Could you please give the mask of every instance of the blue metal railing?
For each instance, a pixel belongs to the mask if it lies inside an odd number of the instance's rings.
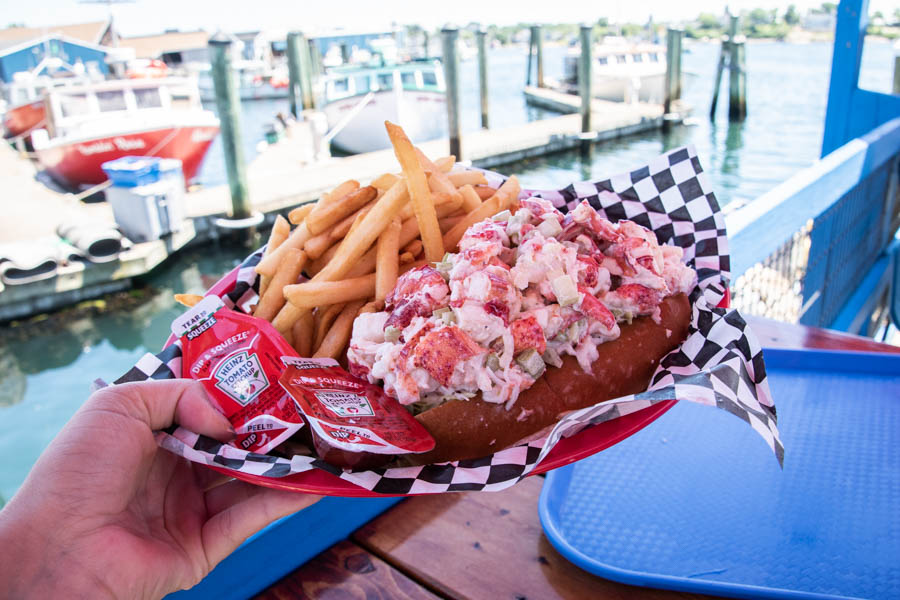
[[[868,0],[841,0],[838,10],[832,67],[821,159],[767,194],[726,217],[730,234],[735,306],[753,314],[818,326],[837,327],[862,333],[867,318],[887,314],[886,290],[890,289],[891,271],[898,262],[886,251],[898,227],[897,177],[900,158],[900,97],[859,89],[858,81],[868,19]]]
[[[750,204],[727,216],[735,284],[734,305],[755,314],[818,326],[832,326],[845,305],[890,243],[898,226],[897,176],[900,157],[900,120],[899,116],[859,138],[852,140]]]

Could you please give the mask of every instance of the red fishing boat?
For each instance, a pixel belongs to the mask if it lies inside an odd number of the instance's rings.
[[[107,179],[100,165],[105,162],[128,155],[178,159],[182,161],[185,180],[189,181],[196,176],[206,152],[219,130],[219,122],[212,112],[202,108],[196,83],[185,78],[117,80],[49,90],[45,95],[46,128],[32,131],[32,142],[38,161],[56,181],[71,187],[101,183]]]
[[[3,119],[4,137],[9,138],[18,137],[43,124],[45,117],[44,101],[39,99],[10,107],[4,114]]]

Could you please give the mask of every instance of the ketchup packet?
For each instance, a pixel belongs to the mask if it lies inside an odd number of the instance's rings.
[[[311,427],[316,453],[326,462],[347,468],[370,468],[378,462],[384,463],[394,455],[426,452],[434,448],[435,441],[425,428],[396,400],[385,394],[382,388],[355,377],[340,367],[335,359],[311,359],[286,356],[281,358],[286,368],[280,379],[281,385],[294,399]]]
[[[238,436],[232,444],[245,450],[265,454],[304,426],[303,419],[294,401],[277,383],[283,368],[279,358],[286,354],[297,355],[273,326],[266,321],[226,308],[219,297],[207,296],[190,310],[172,322],[172,333],[181,339],[183,359],[182,376],[201,381],[209,394],[232,424]]]

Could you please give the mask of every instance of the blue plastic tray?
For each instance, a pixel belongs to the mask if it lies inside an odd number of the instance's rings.
[[[203,600],[211,598],[218,600],[238,600],[250,597],[260,592],[334,544],[348,537],[351,533],[404,498],[355,498],[325,497],[315,504],[299,512],[276,521],[249,538],[210,573],[205,579],[189,590],[170,594],[166,600]]]
[[[779,415],[779,429],[786,448],[783,472],[762,439],[740,420],[722,410],[682,402],[638,434],[597,455],[548,474],[539,503],[540,518],[549,540],[565,557],[583,569],[606,578],[635,585],[734,597],[805,598],[841,597],[900,598],[900,355],[814,351],[765,350],[767,370]]]

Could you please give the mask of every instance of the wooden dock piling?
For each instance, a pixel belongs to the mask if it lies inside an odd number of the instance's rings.
[[[716,111],[722,75],[727,63],[729,74],[729,120],[743,120],[746,116],[746,37],[739,34],[739,16],[730,16],[730,31],[728,35],[723,36],[721,48],[714,84],[712,100],[710,110],[710,119],[714,119]]]
[[[534,41],[536,65],[536,83],[537,87],[541,88],[545,87],[543,72],[542,29],[540,25],[533,25],[531,28],[531,35]]]
[[[666,39],[667,51],[666,55],[667,61],[665,81],[664,112],[671,113],[672,103],[681,98],[682,76],[681,62],[682,52],[682,48],[683,30],[674,28],[668,28]]]
[[[581,129],[583,134],[587,134],[593,131],[591,114],[592,98],[592,25],[580,25],[580,40],[581,52],[578,67],[578,78],[579,92],[581,99]],[[590,145],[589,139],[585,144]]]
[[[459,30],[454,27],[446,27],[441,30],[442,38],[443,67],[447,91],[448,131],[450,154],[455,155],[458,160],[462,159],[461,146],[461,134],[459,113],[460,93],[458,77],[458,64],[457,45]]]
[[[483,129],[489,129],[488,87],[487,62],[486,40],[487,30],[480,26],[476,32],[476,37],[478,56],[481,117],[481,125]]]
[[[240,98],[236,91],[233,71],[231,64],[231,40],[223,34],[217,34],[208,40],[211,58],[211,71],[213,79],[215,96],[220,124],[220,129],[231,198],[233,219],[248,219],[251,215],[251,206],[248,192],[246,167],[243,150],[240,122]]]
[[[302,79],[300,73],[300,60],[298,44],[298,32],[289,32],[287,36],[287,59],[289,82],[289,90],[290,112],[296,119],[299,115],[301,110],[302,100]]]
[[[729,120],[743,120],[746,116],[746,88],[745,41],[744,36],[738,36],[732,41],[730,49],[730,57]]]
[[[900,94],[900,55],[896,55],[894,59],[893,84],[893,94]]]

